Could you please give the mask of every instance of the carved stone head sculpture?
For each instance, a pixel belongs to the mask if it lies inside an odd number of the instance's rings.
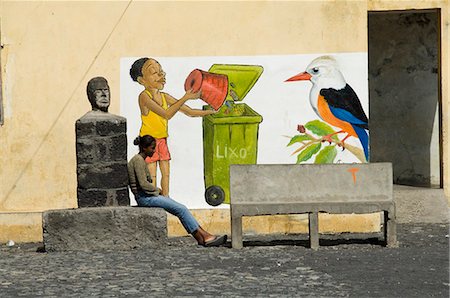
[[[92,107],[92,110],[95,111],[99,110],[104,112],[108,112],[108,110],[110,103],[110,89],[108,83],[106,79],[102,77],[95,77],[90,80],[87,85],[87,95]]]

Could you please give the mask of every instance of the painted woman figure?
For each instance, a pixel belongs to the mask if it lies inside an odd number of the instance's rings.
[[[146,159],[154,186],[156,186],[156,179],[157,165],[158,163],[162,175],[161,182],[162,195],[169,196],[170,154],[167,143],[168,133],[168,122],[179,110],[188,116],[194,117],[205,116],[215,112],[211,110],[207,110],[193,109],[184,104],[186,101],[200,98],[200,92],[192,93],[189,89],[182,98],[178,100],[165,92],[161,92],[166,82],[165,77],[165,73],[156,59],[148,58],[140,58],[134,62],[130,70],[130,75],[132,79],[142,85],[144,89],[139,96],[139,104],[142,122],[139,134],[140,136],[149,135],[156,139],[156,147],[154,155]]]

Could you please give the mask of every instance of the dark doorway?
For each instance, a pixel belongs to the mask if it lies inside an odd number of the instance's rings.
[[[440,9],[426,10],[392,11],[382,12],[368,12],[368,35],[370,138],[370,162],[388,161],[393,163],[394,183],[415,186],[442,187],[441,128],[441,102],[440,37]]]

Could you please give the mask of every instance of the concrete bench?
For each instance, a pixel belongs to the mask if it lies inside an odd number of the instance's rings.
[[[233,248],[242,248],[242,217],[247,216],[308,213],[309,217],[309,233],[310,247],[316,250],[319,246],[318,217],[319,212],[343,214],[384,212],[384,236],[388,246],[395,247],[397,243],[396,236],[396,213],[393,198],[392,165],[388,163],[370,163],[368,164],[335,164],[317,165],[313,164],[301,165],[230,165],[230,174],[231,230]]]

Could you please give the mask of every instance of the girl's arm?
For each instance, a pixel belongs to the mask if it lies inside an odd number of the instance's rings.
[[[194,109],[184,104],[183,104],[179,110],[186,115],[190,117],[201,117],[212,114],[216,113],[216,111],[214,110],[208,110]],[[182,99],[178,100],[176,99],[170,95],[165,93],[165,97],[167,101],[171,106],[176,104]]]
[[[185,102],[191,99],[195,99],[199,98],[200,93],[194,93],[187,91],[185,95],[179,100],[171,104],[168,98],[171,97],[166,94],[166,99],[171,106],[166,110],[164,109],[153,100],[150,97],[146,92],[142,92],[139,96],[139,100],[145,107],[154,112],[165,119],[170,120],[174,116],[176,112],[178,112]]]

